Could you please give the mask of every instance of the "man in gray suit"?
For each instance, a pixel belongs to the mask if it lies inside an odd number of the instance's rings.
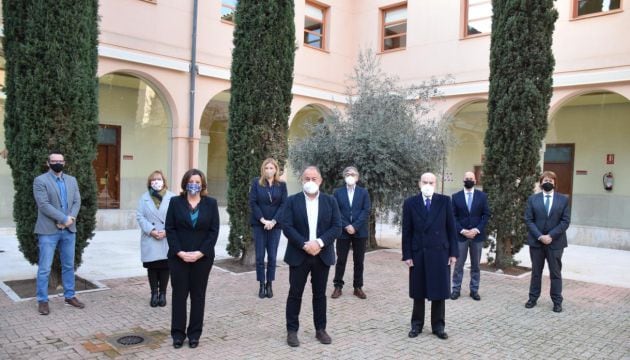
[[[55,250],[59,246],[62,269],[62,282],[64,290],[65,304],[78,308],[84,308],[84,304],[75,297],[74,264],[76,225],[76,218],[80,209],[81,201],[79,190],[76,178],[63,173],[64,163],[64,156],[58,151],[53,151],[49,154],[47,163],[50,170],[34,179],[33,192],[38,210],[38,215],[34,231],[38,235],[39,255],[37,281],[37,290],[38,310],[41,315],[49,315],[48,294],[48,285],[50,272]]]
[[[570,213],[568,197],[555,191],[556,175],[553,171],[544,171],[539,180],[542,192],[532,195],[528,199],[525,214],[525,220],[528,230],[528,242],[532,267],[532,271],[529,294],[529,298],[525,305],[526,308],[533,308],[536,304],[541,292],[541,278],[546,258],[549,269],[551,284],[550,295],[554,304],[553,311],[558,313],[562,311],[562,282],[561,271],[562,265],[561,261],[564,248],[567,247],[566,231],[570,223]]]

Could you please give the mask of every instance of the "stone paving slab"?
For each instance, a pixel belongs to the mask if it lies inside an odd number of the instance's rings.
[[[173,349],[169,337],[170,307],[152,308],[148,306],[149,292],[146,277],[123,278],[104,281],[110,290],[80,295],[87,307],[81,310],[64,306],[62,297],[51,298],[51,314],[43,317],[37,313],[35,301],[13,302],[4,294],[0,294],[0,359],[348,359],[586,359],[630,359],[630,289],[569,280],[565,280],[563,314],[552,313],[552,301],[545,294],[534,309],[524,309],[530,278],[516,279],[483,272],[480,291],[483,301],[477,302],[468,297],[465,285],[460,300],[447,301],[446,320],[447,342],[430,335],[428,311],[424,331],[417,339],[407,338],[412,301],[407,296],[407,271],[397,250],[381,250],[366,255],[365,284],[367,301],[354,297],[349,287],[339,299],[328,299],[328,331],[333,339],[332,345],[320,345],[315,338],[312,320],[311,291],[307,286],[303,302],[299,335],[302,345],[298,348],[287,347],[284,315],[288,283],[288,267],[278,268],[274,299],[258,299],[255,273],[235,275],[214,268],[210,276],[206,303],[204,333],[197,349]],[[124,334],[139,328],[165,337],[154,348],[138,347],[124,351],[106,351],[102,339],[117,334]],[[345,280],[352,278],[352,261],[349,262]],[[550,279],[543,277],[543,290],[548,293]],[[328,296],[332,290],[333,269],[330,270]],[[470,279],[465,272],[464,285]]]

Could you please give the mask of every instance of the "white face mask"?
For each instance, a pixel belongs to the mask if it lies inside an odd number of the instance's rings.
[[[348,176],[344,178],[347,185],[352,186],[356,184],[356,178],[353,176]]]
[[[422,194],[426,197],[431,197],[434,193],[434,188],[432,185],[426,184],[421,186],[421,190]]]
[[[310,195],[313,195],[317,193],[319,189],[319,185],[316,183],[312,181],[309,181],[303,184],[303,191]]]
[[[163,187],[164,183],[163,180],[152,180],[151,183],[151,188],[155,190],[156,191],[161,191]]]

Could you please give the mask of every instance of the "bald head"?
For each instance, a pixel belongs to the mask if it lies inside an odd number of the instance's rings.
[[[432,173],[428,172],[423,174],[422,175],[420,179],[419,186],[421,187],[424,185],[430,185],[434,187],[436,186],[436,176]]]
[[[475,174],[472,172],[469,171],[464,174],[464,181],[469,180],[476,181]]]

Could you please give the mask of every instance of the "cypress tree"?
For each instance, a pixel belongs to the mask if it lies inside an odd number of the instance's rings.
[[[83,251],[93,234],[97,207],[95,177],[91,162],[95,159],[98,123],[97,96],[97,12],[98,2],[94,0],[79,1],[71,0],[3,0],[4,36],[3,44],[6,58],[6,85],[5,138],[15,191],[13,214],[21,252],[31,264],[38,264],[38,240],[33,232],[37,214],[32,185],[34,178],[47,170],[45,163],[50,150],[60,150],[65,156],[66,162],[65,171],[77,178],[82,199],[82,205],[78,215],[75,257],[75,268],[81,265]],[[60,266],[57,254],[52,268],[50,286],[54,287],[59,284]]]
[[[293,0],[269,0],[265,1],[241,0],[236,7],[231,73],[231,97],[229,107],[229,118],[227,135],[228,149],[228,211],[230,218],[230,228],[228,253],[233,256],[242,255],[243,264],[254,264],[254,255],[249,217],[248,193],[252,178],[260,175],[260,165],[265,158],[274,157],[279,161],[280,167],[284,168],[287,156],[287,141],[288,119],[292,97],[291,91],[293,78],[295,43],[294,4]]]
[[[542,141],[546,134],[549,103],[552,93],[552,76],[555,63],[551,47],[557,12],[553,6],[553,0],[492,0],[493,7],[490,62],[490,81],[488,111],[488,129],[485,136],[486,158],[484,165],[484,187],[489,197],[489,205],[493,212],[489,227],[490,231],[496,235],[496,267],[503,268],[515,265],[513,255],[521,249],[528,233],[523,218],[527,197],[531,194],[540,172],[539,164]]]

